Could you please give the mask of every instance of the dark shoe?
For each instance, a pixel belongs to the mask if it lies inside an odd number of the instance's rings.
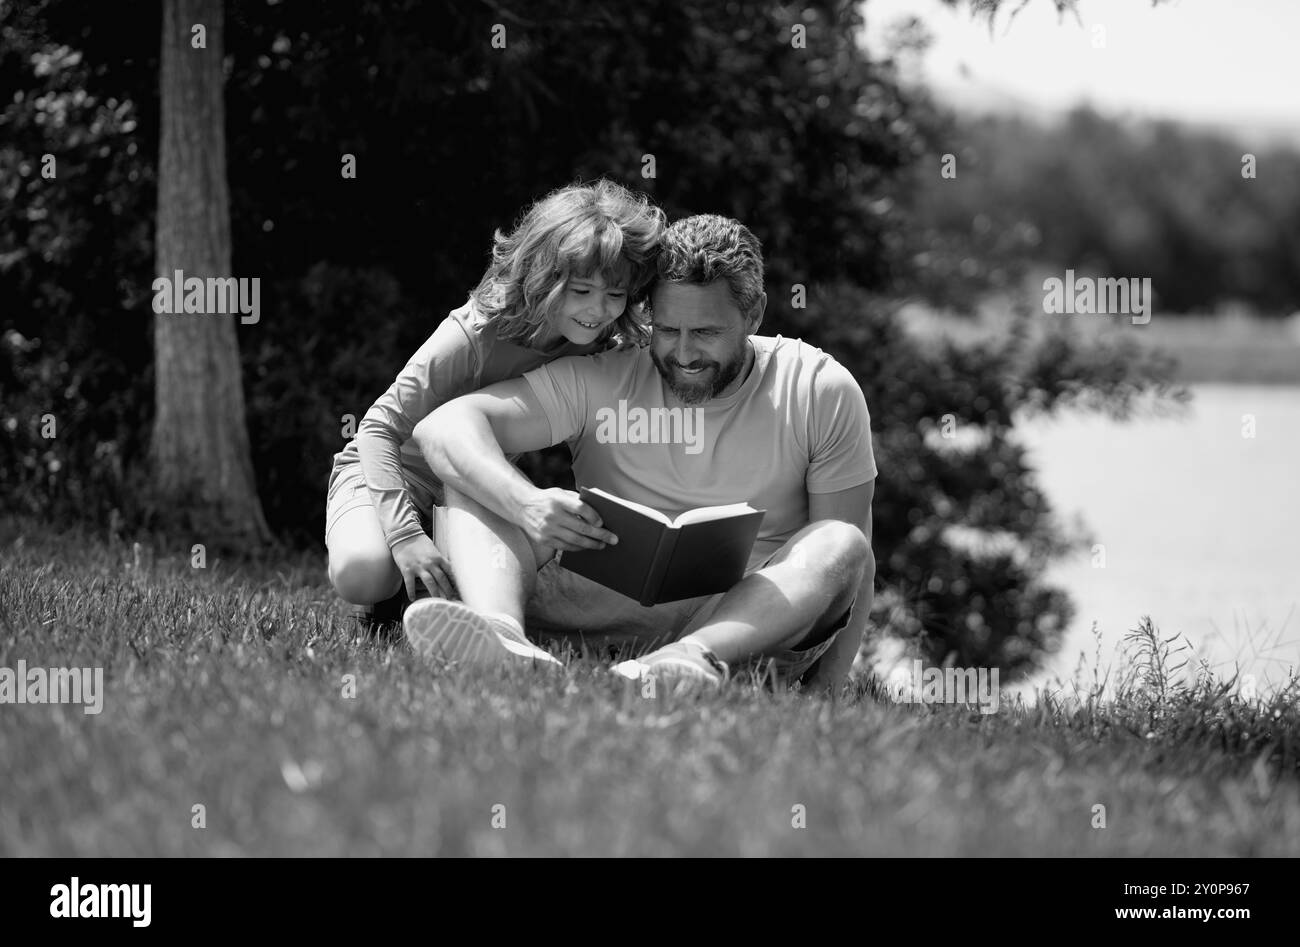
[[[364,606],[351,606],[350,611],[356,624],[357,633],[364,638],[379,638],[387,640],[395,640],[401,637],[401,625],[403,614],[410,603],[403,586],[394,596],[372,605]]]

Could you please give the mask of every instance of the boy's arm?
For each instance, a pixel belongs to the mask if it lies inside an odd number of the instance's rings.
[[[356,433],[356,443],[361,469],[383,532],[390,547],[395,547],[405,540],[425,535],[407,484],[400,450],[419,420],[426,417],[441,400],[474,387],[478,360],[473,344],[456,318],[447,317],[409,361],[386,392],[377,399],[361,422]]]

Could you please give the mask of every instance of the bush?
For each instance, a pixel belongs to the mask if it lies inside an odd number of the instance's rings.
[[[103,524],[139,515],[138,492],[140,484],[131,476],[125,458],[141,450],[140,429],[133,419],[140,413],[139,391],[131,385],[114,386],[115,366],[105,357],[70,361],[67,352],[48,352],[40,339],[28,339],[11,328],[0,335],[0,489],[9,511],[30,513],[65,522],[87,520]]]

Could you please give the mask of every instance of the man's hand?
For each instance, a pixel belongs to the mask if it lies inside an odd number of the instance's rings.
[[[409,600],[414,602],[417,594],[417,580],[422,582],[434,597],[453,598],[450,563],[427,535],[421,534],[402,541],[392,548],[393,558],[402,576]]]
[[[602,549],[608,544],[617,544],[617,536],[601,527],[601,521],[597,512],[581,500],[579,494],[558,488],[537,490],[521,505],[519,525],[535,545],[549,546],[561,550]]]

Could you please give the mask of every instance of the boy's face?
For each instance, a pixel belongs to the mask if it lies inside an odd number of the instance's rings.
[[[571,276],[565,289],[563,303],[556,312],[554,329],[574,344],[583,345],[596,341],[624,311],[627,305],[627,289],[623,284],[606,284],[603,276],[597,272],[587,277]]]
[[[735,302],[726,281],[720,279],[705,285],[660,281],[652,291],[652,333],[650,349],[654,363],[671,390],[684,402],[693,404],[728,395],[741,383],[739,377],[746,363],[748,335],[757,327],[759,319],[745,320]],[[766,299],[765,293],[756,307],[760,320]]]

